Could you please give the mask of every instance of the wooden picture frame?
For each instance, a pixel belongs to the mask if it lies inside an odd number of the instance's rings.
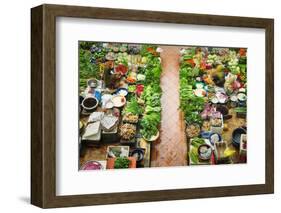
[[[57,5],[42,5],[31,9],[31,104],[31,204],[44,208],[75,206],[108,204],[157,201],[225,196],[250,195],[257,194],[274,193],[274,75],[274,19],[239,17],[163,12],[88,7]],[[266,73],[265,77],[266,85],[266,115],[265,124],[266,128],[265,171],[265,184],[200,188],[148,191],[96,194],[60,196],[56,196],[56,78],[56,40],[56,17],[88,18],[118,20],[187,24],[217,26],[244,27],[265,29],[266,39],[266,56],[265,60],[266,64]]]

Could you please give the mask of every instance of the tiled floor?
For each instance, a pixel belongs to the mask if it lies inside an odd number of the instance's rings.
[[[163,91],[161,101],[162,111],[162,115],[160,135],[159,140],[154,142],[152,146],[151,155],[151,167],[180,166],[187,165],[187,147],[185,135],[185,126],[182,114],[179,109],[179,60],[180,56],[178,47],[166,46],[162,46],[163,51],[161,54],[162,64],[162,68],[161,87]]]

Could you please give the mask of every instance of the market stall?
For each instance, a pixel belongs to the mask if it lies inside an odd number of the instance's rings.
[[[80,170],[94,170],[149,167],[162,166],[207,165],[241,163],[247,163],[247,133],[246,120],[247,98],[247,50],[243,48],[180,47],[115,43],[85,42],[80,42],[80,48],[79,71],[80,75],[79,120],[80,132],[79,136]],[[185,148],[181,147],[183,143],[174,140],[181,140],[183,134]],[[175,126],[184,124],[184,128],[175,128]]]
[[[161,108],[160,104],[161,92],[160,84],[161,66],[159,55],[156,46],[148,45],[123,44],[111,43],[95,43],[81,42],[80,47],[80,121],[80,165],[82,170],[93,169],[108,169],[146,167],[150,167],[150,142],[155,141],[159,136],[159,129],[161,118]],[[89,149],[94,156],[88,153]]]
[[[188,160],[190,165],[211,164],[242,163],[246,163],[247,141],[246,113],[247,101],[247,80],[246,49],[242,48],[217,48],[190,47],[181,49],[180,88],[181,109],[184,113],[186,124],[186,133],[189,151],[189,155]]]

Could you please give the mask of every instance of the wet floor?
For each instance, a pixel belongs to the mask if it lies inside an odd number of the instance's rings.
[[[159,139],[153,143],[151,153],[151,167],[179,166],[183,166],[187,164],[187,147],[185,133],[185,126],[183,116],[179,108],[179,62],[180,56],[179,47],[167,46],[162,46],[163,51],[161,54],[162,66],[161,87],[163,92],[161,100],[162,114],[161,122],[160,135]]]

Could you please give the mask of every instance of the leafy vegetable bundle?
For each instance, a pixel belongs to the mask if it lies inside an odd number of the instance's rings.
[[[136,98],[134,97],[132,97],[129,102],[127,102],[126,106],[123,111],[124,114],[129,113],[131,113],[135,115],[141,115],[143,113],[143,109],[142,108],[138,103]]]
[[[142,55],[147,57],[147,66],[144,71],[146,77],[144,83],[144,90],[140,98],[144,100],[145,108],[145,113],[140,123],[141,127],[141,133],[144,138],[149,139],[157,134],[160,122],[161,122],[161,103],[160,98],[161,100],[162,91],[160,85],[161,70],[161,65],[160,61],[156,52],[156,47],[146,47],[141,50]]]
[[[195,78],[199,73],[198,69],[192,68],[183,64],[183,66],[181,66],[180,73],[180,107],[183,112],[184,112],[185,120],[189,123],[194,123],[201,124],[202,120],[199,111],[200,113],[203,109],[204,105],[204,100],[202,97],[198,97],[194,95],[193,90],[193,86],[195,83]]]
[[[119,157],[115,159],[114,166],[115,169],[129,168],[130,160],[128,158],[124,157]]]
[[[87,79],[92,78],[98,78],[99,70],[99,68],[97,64],[95,64],[91,63],[91,53],[89,50],[85,50],[81,48],[80,47],[79,54],[79,63],[80,81],[80,87],[86,87]]]
[[[161,119],[161,114],[157,112],[152,112],[152,113],[144,115],[143,119],[141,120],[141,124],[142,130],[141,128],[141,133],[143,136],[143,137],[148,139],[157,134],[158,130],[158,127],[160,123]]]

